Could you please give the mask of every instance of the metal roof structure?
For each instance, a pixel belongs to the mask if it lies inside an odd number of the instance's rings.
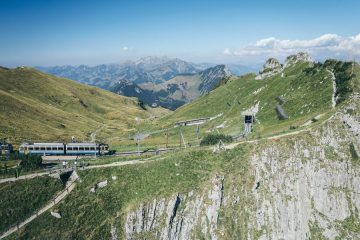
[[[64,143],[57,143],[53,142],[55,143],[24,143],[20,145],[23,146],[31,146],[29,145],[33,146],[31,145],[36,146],[50,146],[48,145],[55,146],[64,146]]]
[[[176,122],[175,125],[180,126],[193,125],[202,124],[209,120],[210,119],[208,116],[207,118],[203,118],[193,119],[181,121]]]
[[[65,145],[69,146],[98,146],[98,144],[96,143],[69,143]]]
[[[256,114],[254,112],[250,111],[245,111],[241,112],[241,115],[246,116],[253,116]]]

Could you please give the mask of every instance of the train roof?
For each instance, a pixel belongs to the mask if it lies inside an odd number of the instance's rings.
[[[54,143],[24,143],[20,145],[23,146],[27,146],[31,145],[36,146],[64,146],[64,143],[58,143],[52,142]]]
[[[69,146],[98,146],[98,144],[94,143],[69,143],[65,145]]]

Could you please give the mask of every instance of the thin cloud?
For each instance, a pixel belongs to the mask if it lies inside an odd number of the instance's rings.
[[[125,46],[123,47],[123,51],[128,51],[129,49],[129,47]]]
[[[336,58],[351,59],[353,58],[360,59],[360,34],[349,37],[343,37],[336,34],[326,34],[316,38],[308,40],[289,40],[279,39],[272,37],[259,40],[256,42],[245,47],[233,50],[226,48],[223,53],[225,55],[256,58],[273,57],[280,57],[280,58],[302,51],[310,53],[315,59]]]

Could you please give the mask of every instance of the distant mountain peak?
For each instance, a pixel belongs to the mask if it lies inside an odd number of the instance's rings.
[[[203,71],[199,74],[201,78],[202,82],[199,87],[199,89],[202,94],[206,92],[208,92],[214,89],[223,79],[231,76],[232,75],[229,69],[226,65],[218,65],[207,69]]]
[[[135,64],[138,65],[144,64],[145,65],[158,65],[163,64],[172,60],[172,59],[166,56],[159,57],[157,56],[148,56],[141,58],[135,61]]]

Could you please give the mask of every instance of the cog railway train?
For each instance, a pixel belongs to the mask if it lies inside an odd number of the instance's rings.
[[[110,154],[109,148],[108,144],[86,143],[66,143],[68,144],[60,143],[22,143],[19,149],[19,153],[27,155],[27,154],[48,155],[106,155]]]

